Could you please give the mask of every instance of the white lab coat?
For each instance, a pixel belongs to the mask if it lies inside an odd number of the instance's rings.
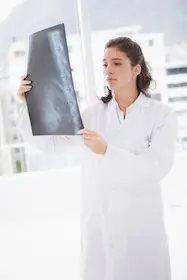
[[[83,178],[82,199],[83,203],[82,220],[82,257],[83,263],[82,280],[170,280],[170,266],[167,239],[164,226],[160,183],[163,178],[171,169],[173,162],[177,130],[177,123],[175,114],[172,109],[152,99],[140,94],[137,100],[127,109],[125,120],[114,99],[107,104],[98,101],[94,106],[86,109],[83,115],[83,120],[86,128],[99,132],[108,143],[108,147],[105,155],[98,155],[92,152],[83,144],[80,136],[65,137],[61,136],[32,136],[27,113],[23,114],[21,125],[26,141],[47,153],[62,153],[66,152],[76,154],[76,152],[83,154]]]

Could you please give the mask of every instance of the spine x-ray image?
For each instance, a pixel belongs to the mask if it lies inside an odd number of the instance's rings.
[[[33,135],[76,135],[79,130],[83,128],[83,123],[81,117],[73,82],[71,70],[64,23],[39,31],[30,35],[29,40],[29,49],[27,73],[28,73],[28,79],[33,82],[33,87],[30,92],[26,94],[26,98]]]

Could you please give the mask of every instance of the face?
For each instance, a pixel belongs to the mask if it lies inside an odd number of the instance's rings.
[[[141,72],[141,68],[139,64],[135,66],[132,66],[130,60],[125,53],[116,48],[106,48],[104,53],[103,64],[103,69],[105,80],[107,84],[107,85],[111,90],[115,91],[127,88],[131,85],[136,85],[137,74],[138,76]]]

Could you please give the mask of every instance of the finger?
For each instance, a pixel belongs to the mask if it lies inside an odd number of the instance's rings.
[[[83,133],[82,134],[82,129],[77,132],[78,135],[82,135]]]
[[[30,91],[32,88],[32,86],[21,86],[18,91],[19,91],[19,93],[23,94],[21,93],[25,94],[23,93]]]
[[[78,131],[78,135],[79,134],[81,135],[85,133],[86,129],[82,129]]]
[[[84,135],[97,135],[97,133],[93,131],[87,129],[83,129],[81,130],[77,133]]]
[[[85,143],[88,147],[92,147],[92,141],[88,140],[89,139],[84,139],[84,145]]]
[[[26,95],[24,94],[27,94],[30,90],[30,88],[27,89],[26,87],[26,89],[22,90],[24,89],[19,89],[17,93],[18,96],[21,97]]]
[[[86,133],[90,130],[84,129],[83,129],[79,130],[80,135],[81,134]]]
[[[27,74],[25,74],[21,76],[21,80],[25,80],[29,75]]]
[[[92,140],[96,139],[92,136],[94,135],[85,134],[83,135],[83,139]]]
[[[93,138],[88,135],[82,135],[83,142],[84,141],[93,141]]]
[[[21,83],[21,85],[28,85],[32,83],[30,80],[23,80]]]
[[[91,130],[86,129],[85,134],[93,135],[97,133]]]

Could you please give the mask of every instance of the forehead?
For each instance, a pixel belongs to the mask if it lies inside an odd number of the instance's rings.
[[[127,54],[121,51],[117,48],[113,47],[110,48],[106,48],[104,51],[104,55],[103,59],[106,60],[120,59],[124,60],[128,59],[126,55]]]

